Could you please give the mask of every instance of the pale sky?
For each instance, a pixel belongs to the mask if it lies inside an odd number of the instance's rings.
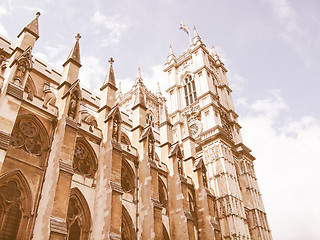
[[[200,36],[210,50],[213,43],[228,70],[229,82],[232,90],[245,144],[253,150],[257,175],[273,237],[283,240],[319,239],[320,213],[320,130],[319,92],[320,86],[320,0],[241,0],[217,1],[163,0],[159,1],[141,0],[86,1],[72,0],[29,1],[25,0],[3,0],[0,4],[0,34],[15,42],[20,31],[34,18],[37,11],[42,12],[39,21],[40,37],[34,47],[33,54],[62,70],[62,64],[66,59],[75,41],[74,37],[78,32],[82,35],[80,46],[82,67],[80,71],[80,82],[92,89],[99,89],[106,74],[109,58],[113,56],[116,80],[121,81],[123,90],[128,90],[136,77],[138,67],[140,66],[145,84],[154,92],[157,80],[164,92],[166,80],[162,72],[168,53],[170,43],[176,56],[180,55],[189,45],[188,36],[178,28],[181,20],[191,29],[195,25]]]

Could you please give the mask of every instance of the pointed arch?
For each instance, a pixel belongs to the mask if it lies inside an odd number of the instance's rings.
[[[131,144],[130,138],[126,135],[128,134],[125,134],[122,130],[121,132],[121,143],[128,145],[132,145]]]
[[[135,230],[132,219],[131,218],[128,212],[124,206],[122,204],[122,216],[121,233],[121,239],[124,240],[135,240],[137,239]]]
[[[81,115],[81,120],[95,127],[97,127],[97,120],[95,116],[87,110],[85,109],[80,111]]]
[[[134,171],[128,162],[124,159],[122,159],[121,172],[121,186],[124,192],[134,195],[135,191],[135,175]]]
[[[159,196],[159,200],[162,205],[163,209],[162,213],[165,215],[168,215],[168,192],[166,187],[164,183],[160,177],[158,177],[158,182]]]
[[[29,74],[27,78],[26,84],[24,90],[25,91],[28,93],[28,99],[32,100],[33,98],[33,96],[37,96],[37,89],[33,79],[30,74]]]
[[[22,239],[23,237],[28,231],[29,222],[32,210],[32,192],[27,180],[24,175],[20,169],[15,169],[0,175],[0,180],[0,239]]]
[[[79,137],[76,141],[74,156],[73,163],[73,169],[78,173],[86,177],[93,178],[94,178],[98,166],[97,161],[97,157],[94,150],[88,141],[83,137]]]
[[[35,115],[29,114],[24,114],[18,116],[11,135],[10,141],[10,145],[16,147],[20,148],[33,155],[40,156],[44,153],[44,151],[48,149],[49,143],[49,135],[47,130],[41,121]]]
[[[91,215],[89,207],[87,202],[85,198],[79,189],[77,187],[71,189],[69,202],[67,214],[67,224],[68,232],[67,239],[70,240],[76,239],[80,239],[84,240],[89,239],[89,235],[91,227]]]

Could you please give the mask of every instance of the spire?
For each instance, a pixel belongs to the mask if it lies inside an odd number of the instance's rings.
[[[197,31],[195,25],[193,28],[194,38],[197,37],[199,37],[199,35]]]
[[[138,86],[136,97],[134,102],[133,107],[134,108],[138,105],[139,105],[144,108],[146,108],[145,98],[143,93],[141,89],[141,86]]]
[[[201,39],[197,31],[195,25],[193,28],[193,33],[194,35],[193,40],[193,44],[195,44],[196,45],[199,40],[201,43]]]
[[[142,83],[142,79],[140,67],[138,67],[138,71],[137,75],[136,82],[140,82],[141,81]]]
[[[157,84],[157,88],[156,95],[159,97],[163,96],[162,95],[159,82],[158,80]]]
[[[112,86],[115,88],[116,87],[115,80],[114,72],[113,67],[114,60],[112,57],[107,61],[111,64],[109,64],[109,68],[103,84],[103,86],[99,89],[102,90],[107,86],[107,84],[113,85]]]
[[[39,37],[38,20],[39,16],[41,15],[39,11],[38,13],[37,11],[35,19],[33,20],[25,27],[24,28],[19,34],[18,37],[19,38],[22,33],[26,31],[27,32],[28,32],[34,36],[35,36],[37,40]]]
[[[116,98],[118,103],[120,103],[122,99],[123,93],[122,95],[121,82],[120,80],[118,86],[117,94]]]
[[[172,47],[172,45],[170,43],[169,50],[169,56],[172,55],[174,55]]]
[[[175,56],[173,52],[171,44],[170,43],[169,50],[169,56],[168,54],[167,61],[169,62],[174,59],[175,59]]]
[[[80,58],[80,53],[79,40],[81,37],[79,33],[75,36],[76,41],[66,61],[63,65],[64,66],[70,61],[74,62],[78,67],[81,67]]]
[[[214,45],[212,45],[212,51],[211,49],[212,56],[217,56],[217,53],[214,47]]]
[[[122,94],[121,81],[119,81],[118,91],[121,95]]]
[[[170,123],[170,119],[169,116],[165,102],[164,100],[163,105],[161,111],[160,120],[160,124],[164,123],[165,122],[166,122]]]

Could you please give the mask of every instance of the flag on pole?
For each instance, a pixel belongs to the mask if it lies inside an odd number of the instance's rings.
[[[181,21],[180,25],[180,29],[181,29],[188,34],[189,37],[190,35],[190,34],[189,30],[183,22]]]

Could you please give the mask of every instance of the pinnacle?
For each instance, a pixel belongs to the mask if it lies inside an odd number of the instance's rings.
[[[194,37],[199,37],[199,35],[197,31],[195,26],[193,27]]]
[[[138,105],[141,105],[142,107],[146,107],[144,95],[141,89],[141,86],[139,86],[137,90],[137,92],[135,100],[133,106],[134,107]]]
[[[114,87],[116,86],[114,73],[113,66],[114,60],[112,57],[107,61],[111,64],[109,64],[109,68],[103,84],[103,85],[100,90],[104,89],[108,83]]]
[[[82,36],[78,33],[75,37],[76,41],[66,61],[63,65],[64,66],[68,63],[66,62],[72,61],[79,67],[81,67],[80,56],[80,52],[79,41],[81,37]]]
[[[22,33],[27,31],[28,32],[36,37],[37,40],[39,37],[39,36],[38,19],[41,14],[39,13],[41,12],[37,12],[36,15],[36,16],[23,30],[19,33],[18,38],[19,38]]]

